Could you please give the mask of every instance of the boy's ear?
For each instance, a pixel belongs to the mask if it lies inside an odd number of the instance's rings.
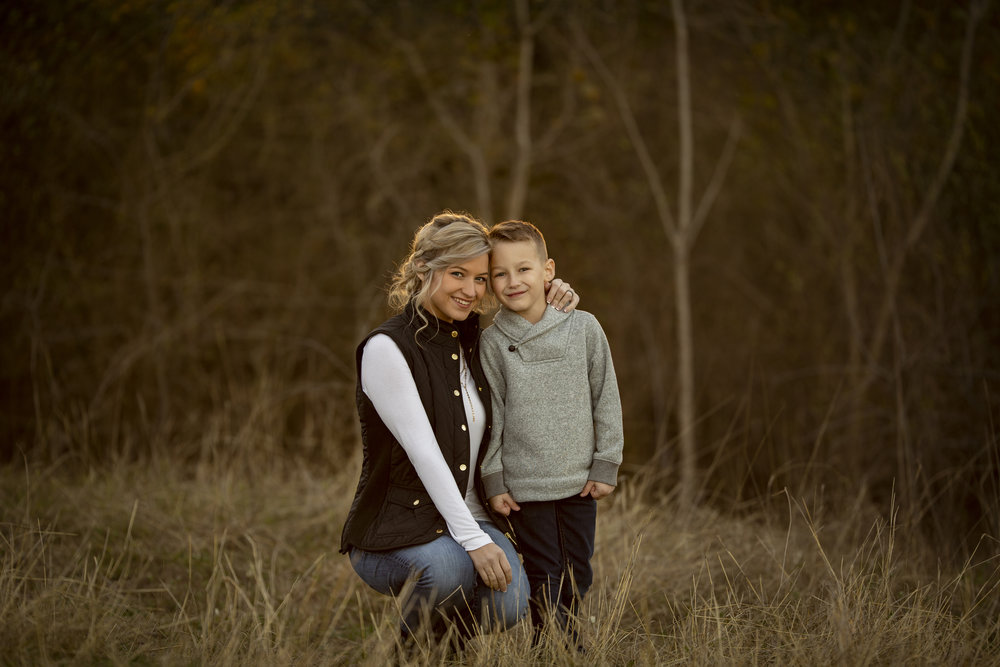
[[[544,268],[544,273],[545,281],[550,282],[554,279],[555,275],[555,262],[553,258],[549,258],[545,261]]]

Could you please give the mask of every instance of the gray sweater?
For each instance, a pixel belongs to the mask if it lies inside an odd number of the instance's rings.
[[[555,500],[579,494],[589,479],[616,486],[618,469],[622,460],[623,438],[621,402],[607,338],[595,317],[582,310],[565,313],[546,307],[544,316],[536,325],[517,314],[502,308],[481,338],[481,360],[491,388],[493,403],[492,437],[481,467],[487,498],[509,491],[516,502]]]

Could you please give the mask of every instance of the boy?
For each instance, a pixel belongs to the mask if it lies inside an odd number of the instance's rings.
[[[590,563],[594,548],[596,501],[613,493],[622,456],[623,434],[620,399],[607,338],[594,316],[579,309],[568,314],[546,306],[545,283],[553,278],[556,264],[548,256],[542,233],[529,222],[509,221],[494,226],[489,233],[492,248],[490,274],[492,288],[502,305],[491,326],[482,333],[481,358],[491,389],[494,417],[490,443],[480,469],[491,508],[510,519],[523,559],[531,591],[531,613],[537,639],[545,609],[551,609],[561,627],[566,629],[570,618],[594,579]]]

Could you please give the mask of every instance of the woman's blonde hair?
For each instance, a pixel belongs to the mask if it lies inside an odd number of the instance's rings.
[[[433,277],[435,272],[490,252],[487,226],[471,216],[446,210],[438,214],[417,230],[411,243],[409,255],[400,265],[394,275],[388,294],[388,303],[394,312],[402,311],[411,300],[422,306],[436,287]],[[491,298],[488,290],[474,311],[482,313],[489,304],[485,302]],[[427,321],[422,312],[418,311],[426,327]]]

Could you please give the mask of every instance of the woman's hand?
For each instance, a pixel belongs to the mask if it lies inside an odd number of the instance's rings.
[[[579,496],[584,497],[589,495],[596,500],[599,500],[608,496],[614,491],[615,487],[608,484],[592,480],[589,479]]]
[[[512,579],[512,569],[503,550],[493,542],[477,549],[467,552],[473,561],[475,569],[484,583],[493,590],[505,592]]]
[[[498,495],[490,497],[488,501],[492,509],[499,514],[505,516],[509,516],[512,510],[517,511],[521,509],[509,493],[503,493]]]
[[[566,312],[570,312],[578,305],[580,298],[578,294],[571,288],[570,284],[565,282],[559,278],[554,278],[549,284],[546,291],[546,300],[548,304],[561,311]]]

